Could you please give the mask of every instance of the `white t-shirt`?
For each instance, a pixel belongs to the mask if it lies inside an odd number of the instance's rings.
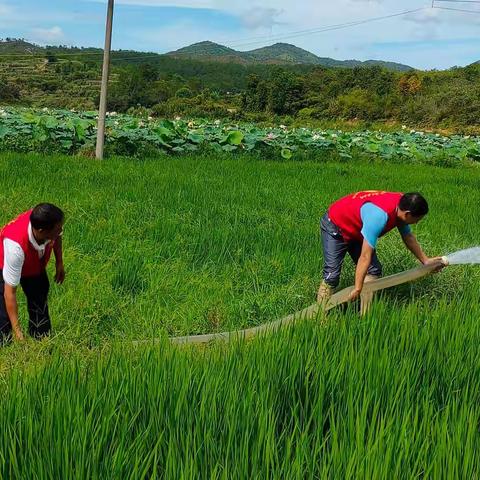
[[[22,270],[25,258],[25,255],[19,243],[9,239],[5,238],[3,242],[4,250],[4,257],[3,278],[5,283],[14,287],[18,286],[20,282]],[[38,244],[33,234],[31,223],[28,224],[28,236],[31,244],[38,253],[39,258],[43,258],[46,247],[50,241],[48,241],[43,244]]]

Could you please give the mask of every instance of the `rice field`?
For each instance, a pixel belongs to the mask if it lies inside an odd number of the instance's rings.
[[[303,308],[314,301],[322,266],[318,226],[319,218],[334,199],[352,191],[364,189],[421,190],[429,200],[432,213],[414,229],[428,254],[440,255],[479,243],[478,214],[480,173],[475,166],[450,169],[360,161],[346,163],[278,162],[198,156],[141,161],[118,157],[102,162],[72,157],[0,154],[0,183],[3,195],[2,223],[39,201],[51,201],[63,207],[67,215],[64,239],[67,280],[63,287],[52,286],[50,306],[55,336],[47,341],[7,347],[0,354],[1,401],[0,478],[208,478],[217,479],[244,478],[477,478],[480,454],[479,306],[480,267],[450,267],[439,275],[383,293],[367,316],[359,319],[353,307],[246,344],[214,345],[205,349],[170,347],[165,336],[219,331],[259,324]],[[400,238],[393,233],[380,241],[379,254],[387,274],[414,266],[414,259],[403,249]],[[345,287],[353,281],[353,266],[347,262],[342,283]],[[145,340],[135,347],[131,340]]]

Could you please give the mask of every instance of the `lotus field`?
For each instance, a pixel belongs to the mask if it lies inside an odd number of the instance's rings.
[[[248,124],[232,124],[219,121],[191,120],[160,120],[149,117],[143,119],[111,112],[107,120],[107,153],[141,157],[157,155],[161,153],[182,154],[201,151],[237,153],[242,152],[258,153],[263,157],[275,159],[314,159],[322,161],[328,158],[351,160],[359,157],[444,165],[453,165],[468,161],[480,161],[480,137],[455,135],[449,136],[412,130],[408,130],[405,126],[399,132],[389,133],[378,131],[349,132],[338,130],[319,130],[304,128],[288,128],[282,125],[269,128]],[[96,113],[45,109],[41,110],[6,108],[0,109],[0,149],[24,152],[65,153],[70,154],[79,153],[92,154],[96,137]]]

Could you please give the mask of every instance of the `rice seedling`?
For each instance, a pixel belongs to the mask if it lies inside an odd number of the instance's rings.
[[[328,322],[310,321],[249,343],[217,344],[201,350],[169,345],[165,336],[217,331],[256,325],[299,310],[313,302],[320,275],[319,218],[331,201],[344,193],[365,188],[422,191],[431,203],[431,213],[415,230],[429,254],[443,254],[477,244],[479,228],[476,220],[480,175],[475,168],[390,168],[389,164],[293,162],[282,163],[197,156],[147,161],[118,158],[99,163],[80,158],[1,154],[0,177],[5,203],[0,215],[2,223],[42,199],[61,205],[67,213],[64,240],[68,280],[63,287],[53,287],[50,305],[55,335],[48,341],[8,347],[0,353],[0,378],[2,382],[0,445],[0,478],[414,478],[477,478],[480,440],[478,293],[480,273],[475,267],[452,266],[437,276],[378,295],[368,316],[360,319],[352,306],[329,315]],[[400,239],[393,234],[381,240],[379,250],[387,274],[411,267],[415,262],[404,252]],[[342,285],[351,284],[354,268],[348,263]],[[131,340],[166,339],[135,346]]]

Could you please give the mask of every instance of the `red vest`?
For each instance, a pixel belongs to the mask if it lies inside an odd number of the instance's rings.
[[[39,259],[38,251],[34,248],[29,239],[28,232],[28,227],[32,210],[30,210],[21,214],[15,219],[3,227],[0,233],[0,268],[3,269],[4,265],[4,248],[3,241],[5,238],[17,242],[21,247],[25,256],[21,277],[26,277],[39,275],[45,268],[50,258],[54,242],[50,241],[46,246],[43,257]]]
[[[366,203],[372,203],[386,212],[388,219],[384,230],[381,235],[385,234],[397,226],[397,209],[400,199],[404,194],[381,191],[362,191],[346,196],[331,205],[328,214],[330,219],[340,230],[343,237],[346,242],[357,241],[363,241],[363,237],[361,231],[363,224],[360,211],[362,206]]]

